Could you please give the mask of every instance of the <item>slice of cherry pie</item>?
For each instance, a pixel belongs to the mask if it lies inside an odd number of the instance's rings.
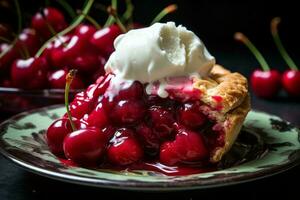
[[[112,55],[107,65],[109,70],[105,76],[99,77],[95,84],[90,85],[86,91],[77,94],[69,107],[72,120],[66,115],[52,123],[47,131],[47,142],[52,152],[59,156],[64,156],[81,165],[96,165],[100,167],[121,168],[138,168],[135,166],[149,166],[144,168],[149,170],[150,163],[157,163],[167,166],[185,167],[206,166],[220,161],[225,153],[229,151],[237,137],[247,114],[250,109],[250,103],[246,78],[238,73],[232,73],[219,65],[214,65],[214,58],[210,56],[200,40],[190,31],[181,26],[177,27],[172,23],[154,25],[151,30],[131,31],[115,40],[116,51]],[[138,44],[124,53],[119,49],[123,46],[127,48],[128,37],[132,34],[135,38],[144,37],[145,33],[150,33],[148,40],[138,40],[142,42],[150,40],[159,41],[157,45],[152,45],[152,50],[147,48],[145,54],[141,53],[142,57],[138,57],[138,49],[142,52],[145,46]],[[170,69],[175,71],[171,77],[160,74],[160,69],[165,75]],[[203,67],[194,74],[190,74],[198,65]],[[152,55],[159,57],[155,60],[148,58]],[[116,68],[122,60],[124,67]],[[181,67],[187,71],[189,75],[185,75]],[[141,81],[140,77],[144,77],[149,81]],[[157,78],[151,81],[153,73]],[[141,63],[145,66],[145,70],[141,69]],[[151,50],[156,51],[148,55]],[[132,79],[135,75],[138,79]],[[129,58],[133,60],[124,61]],[[122,45],[122,40],[126,41]],[[138,165],[143,163],[148,165]]]

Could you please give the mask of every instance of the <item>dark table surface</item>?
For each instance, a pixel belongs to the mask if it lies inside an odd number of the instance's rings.
[[[272,196],[276,197],[281,196],[287,199],[299,196],[299,186],[300,170],[299,166],[277,175],[252,182],[218,188],[201,190],[187,191],[167,193],[156,193],[134,192],[118,190],[114,190],[95,188],[71,184],[45,178],[26,171],[20,168],[0,155],[0,200],[6,200],[11,199],[15,200],[22,199],[59,199],[63,198],[74,199],[92,198],[103,199],[169,199],[173,198],[182,199],[200,199],[207,198],[214,199],[219,198],[244,199],[260,199],[262,196],[267,197]],[[252,94],[252,104],[254,109],[260,110],[277,115],[299,127],[300,125],[300,105],[299,101],[282,97],[269,101],[256,98]],[[251,66],[258,66],[253,60],[249,59],[248,54],[239,56],[238,60],[234,54],[227,54],[215,52],[216,57],[219,57],[219,62],[227,66],[234,66],[230,69],[241,71],[248,76],[251,69],[240,69],[233,67],[238,65]]]

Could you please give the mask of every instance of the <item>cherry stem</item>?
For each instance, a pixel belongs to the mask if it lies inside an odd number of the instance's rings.
[[[11,44],[11,48],[7,48],[3,51],[0,53],[0,59],[7,53],[8,53],[13,46],[14,46],[17,41],[17,37],[16,37]]]
[[[281,21],[282,20],[278,17],[276,17],[272,19],[271,24],[271,33],[273,37],[273,39],[275,43],[278,50],[285,61],[290,68],[290,69],[294,70],[298,70],[298,68],[292,59],[287,52],[283,45],[278,33],[278,26]]]
[[[65,105],[68,117],[69,120],[73,131],[76,131],[77,130],[73,120],[72,117],[69,106],[69,92],[71,84],[77,72],[77,70],[71,69],[68,73],[66,77],[65,94]]]
[[[85,17],[85,19],[89,21],[96,29],[100,29],[101,27],[97,21],[89,15],[87,14],[83,16]],[[77,13],[79,14],[83,14],[81,10],[78,10]]]
[[[151,25],[155,23],[160,21],[160,20],[168,14],[173,12],[177,10],[178,6],[176,4],[172,4],[166,7],[155,17],[151,23]]]
[[[114,18],[118,26],[119,26],[123,33],[127,32],[127,29],[126,28],[121,21],[117,13],[117,11],[110,6],[110,7],[107,8],[107,12]]]
[[[72,7],[67,1],[63,0],[56,0],[56,2],[60,4],[66,11],[73,20],[76,16],[76,13]]]
[[[18,0],[14,0],[14,2],[16,9],[18,21],[18,33],[20,33],[22,28],[22,20],[20,6]]]
[[[259,62],[261,66],[264,71],[269,71],[270,69],[270,68],[266,61],[262,55],[259,51],[254,45],[243,33],[239,32],[238,32],[234,34],[234,36],[235,40],[239,41],[246,45],[248,48],[256,58],[258,62]]]
[[[19,49],[20,54],[22,51],[22,54],[23,52],[22,57],[27,58],[31,57],[30,56],[30,54],[27,46],[25,45],[21,45],[21,49]]]
[[[131,0],[126,0],[126,10],[122,17],[123,20],[125,21],[129,21],[129,24],[132,24],[133,20],[132,17],[133,19],[133,13],[134,7]]]
[[[110,14],[107,20],[104,25],[104,27],[107,27],[113,24],[115,20],[115,18],[111,15]],[[112,9],[117,10],[117,0],[111,0],[111,8],[114,8]],[[107,12],[107,9],[106,10]]]
[[[59,37],[64,35],[68,33],[78,26],[85,18],[84,15],[86,15],[89,11],[93,4],[94,0],[86,0],[86,3],[82,12],[84,14],[79,15],[71,24],[71,25],[67,27],[67,28],[56,34],[57,35],[52,37],[47,41],[43,44],[43,45],[38,51],[35,56],[38,57],[40,56],[47,47],[49,43],[50,43],[56,39],[56,37]]]

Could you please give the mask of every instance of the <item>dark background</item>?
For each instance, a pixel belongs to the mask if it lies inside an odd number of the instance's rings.
[[[174,3],[178,4],[178,10],[165,18],[161,21],[174,21],[178,24],[182,24],[197,34],[204,42],[212,54],[216,57],[218,62],[229,68],[236,69],[248,74],[254,68],[259,66],[256,60],[244,46],[233,40],[233,35],[236,31],[240,31],[246,34],[264,55],[271,66],[282,70],[287,67],[277,51],[270,34],[270,22],[272,18],[278,16],[282,18],[282,22],[279,27],[282,40],[291,56],[299,63],[299,55],[300,33],[299,22],[300,18],[299,13],[299,7],[296,0],[273,1],[268,0],[238,0],[225,0],[221,1],[209,0],[132,0],[135,6],[134,17],[135,21],[145,25],[149,24],[159,11],[169,4]],[[6,22],[16,26],[16,18],[13,1],[11,0],[0,0],[0,22]],[[31,14],[36,12],[39,8],[45,5],[45,1],[41,0],[20,0],[24,20],[24,26],[28,26]],[[107,17],[101,10],[93,9],[90,14],[98,21],[103,24]],[[75,8],[80,9],[83,4],[84,0],[68,0]],[[235,60],[228,62],[227,55],[243,56],[243,62],[239,62]],[[100,4],[109,5],[110,1],[106,0],[96,0],[96,4]],[[124,10],[124,0],[119,0],[120,13]],[[49,0],[50,4],[57,7],[61,7],[55,0]]]
[[[287,67],[277,51],[270,34],[270,20],[274,17],[279,16],[283,19],[279,29],[282,40],[288,51],[296,63],[300,63],[300,53],[299,46],[300,42],[299,13],[299,7],[296,0],[273,1],[261,1],[257,0],[247,1],[223,1],[205,0],[193,1],[139,0],[134,0],[135,8],[134,20],[143,24],[149,24],[156,14],[163,8],[171,3],[177,3],[179,8],[177,12],[166,17],[163,21],[171,20],[183,25],[192,30],[203,40],[209,50],[216,58],[218,63],[222,64],[228,68],[242,73],[248,76],[253,69],[259,66],[255,59],[243,45],[233,40],[233,34],[237,31],[242,31],[256,44],[272,67],[282,71]],[[281,197],[285,199],[298,198],[300,166],[279,175],[249,183],[215,189],[200,190],[171,193],[150,193],[100,189],[68,184],[34,175],[19,168],[0,155],[0,200],[13,199],[114,199],[197,199],[255,199]],[[275,114],[292,122],[295,126],[300,126],[300,107],[299,100],[288,98],[283,94],[277,98],[267,101],[252,96],[253,108]],[[44,0],[20,0],[23,10],[26,14],[24,18],[24,26],[28,25],[29,16],[44,4]],[[0,0],[0,22],[16,24],[14,7],[3,7],[3,2],[14,2]],[[93,10],[91,15],[99,21],[103,22],[107,19],[100,10]],[[80,8],[84,1],[70,1],[74,7]],[[109,1],[96,1],[103,3],[107,5]]]

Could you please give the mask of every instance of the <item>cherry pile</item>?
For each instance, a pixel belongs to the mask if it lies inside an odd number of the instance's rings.
[[[80,89],[84,88],[95,81],[98,77],[105,74],[104,66],[110,55],[114,50],[113,42],[117,36],[133,28],[142,28],[140,24],[133,22],[132,17],[133,6],[130,1],[126,1],[126,9],[121,17],[117,11],[117,0],[112,0],[110,6],[101,5],[109,17],[102,28],[88,13],[93,7],[94,0],[86,0],[85,6],[73,20],[72,23],[68,24],[63,12],[53,7],[45,7],[31,17],[31,21],[30,26],[19,31],[19,35],[12,41],[6,39],[10,29],[0,23],[0,39],[4,39],[4,43],[0,43],[0,87],[12,87],[26,89],[41,89],[46,88],[63,89],[65,85],[66,72],[72,69],[77,69],[78,73],[72,85],[72,89]],[[171,4],[162,10],[154,19],[152,23],[158,22],[166,15],[174,11],[178,8],[175,4]],[[90,23],[83,23],[84,20]]]
[[[187,165],[202,162],[209,160],[209,153],[215,146],[224,146],[224,140],[222,128],[213,132],[214,128],[208,128],[208,124],[215,125],[214,121],[201,112],[202,103],[198,100],[194,100],[192,96],[186,98],[183,102],[182,95],[165,98],[161,98],[155,95],[147,95],[145,91],[145,86],[137,81],[128,81],[116,82],[114,74],[108,74],[99,78],[95,84],[90,85],[86,91],[77,94],[74,99],[67,108],[68,112],[60,119],[53,122],[48,129],[46,135],[47,141],[50,148],[53,153],[61,157],[65,157],[81,165],[100,165],[104,163],[108,163],[113,166],[126,166],[145,161],[158,161],[168,166],[179,165]],[[182,92],[173,90],[174,94]]]
[[[275,17],[271,22],[271,31],[273,38],[278,50],[290,69],[285,71],[282,75],[278,70],[271,69],[262,55],[258,50],[247,37],[243,34],[239,32],[234,35],[235,39],[245,44],[254,55],[259,62],[263,70],[257,69],[251,74],[250,81],[252,88],[253,92],[258,96],[264,98],[270,99],[276,97],[282,88],[283,88],[288,95],[292,97],[300,97],[300,72],[296,65],[288,54],[283,45],[280,39],[278,32],[278,25],[282,19]]]
[[[64,88],[66,72],[72,68],[78,69],[80,75],[76,77],[76,81],[72,84],[72,88],[77,89],[83,88],[87,85],[95,81],[98,76],[104,74],[103,66],[114,49],[113,44],[114,39],[122,32],[118,25],[113,25],[97,30],[93,25],[81,23],[72,31],[62,36],[57,36],[54,41],[48,44],[47,47],[40,56],[35,56],[40,47],[51,37],[57,33],[65,29],[69,26],[62,12],[56,8],[50,7],[46,7],[32,17],[30,27],[24,29],[12,44],[4,43],[0,44],[0,53],[6,52],[0,59],[0,67],[1,73],[0,82],[0,86],[9,87],[15,87],[25,89],[33,89],[52,88],[57,89]]]

